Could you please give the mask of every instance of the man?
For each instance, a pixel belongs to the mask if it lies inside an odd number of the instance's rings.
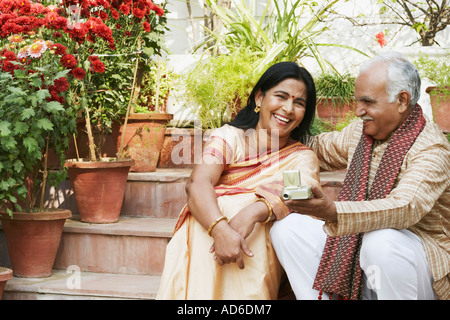
[[[338,201],[334,202],[313,186],[314,198],[310,200],[290,200],[285,203],[294,212],[282,220],[275,222],[271,230],[272,242],[278,257],[287,274],[297,299],[320,299],[341,297],[347,299],[450,299],[450,145],[437,126],[424,118],[420,107],[417,103],[420,93],[420,78],[414,65],[394,52],[374,57],[367,65],[363,66],[355,84],[356,114],[361,119],[351,124],[341,132],[326,133],[313,137],[310,145],[317,153],[323,170],[348,169]]]

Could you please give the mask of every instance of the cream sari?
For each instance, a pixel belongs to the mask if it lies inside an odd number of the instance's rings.
[[[182,211],[176,226],[174,235],[166,249],[165,264],[157,299],[193,299],[216,300],[245,299],[277,299],[282,270],[271,244],[269,232],[273,222],[265,224],[257,223],[246,241],[255,256],[251,257],[244,256],[245,269],[239,269],[236,263],[218,265],[209,251],[214,239],[208,235],[204,227],[189,213],[189,209],[185,206]],[[218,198],[218,204],[222,214],[230,219],[243,208],[249,205],[258,197],[263,197],[272,204],[277,219],[282,219],[290,212],[278,196],[282,187],[282,171],[296,169],[301,170],[302,185],[319,185],[319,163],[314,153],[299,142],[293,143],[276,152],[266,153],[245,157],[245,142],[242,134],[243,130],[226,125],[212,132],[210,140],[205,146],[204,153],[214,154],[226,163],[219,184],[215,187]]]

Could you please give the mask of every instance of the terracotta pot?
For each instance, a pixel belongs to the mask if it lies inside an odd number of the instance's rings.
[[[118,151],[123,138],[123,152],[122,156],[134,159],[135,163],[130,170],[134,172],[152,172],[156,171],[158,161],[163,144],[167,123],[173,118],[173,114],[161,113],[154,113],[142,114],[137,113],[129,115],[127,126],[122,125],[119,130],[119,135],[117,141],[117,147]]]
[[[164,141],[158,163],[158,168],[192,168],[196,163],[200,163],[204,144],[209,136],[209,132],[200,129],[186,128],[167,128],[165,134]]]
[[[333,124],[346,117],[348,113],[354,111],[354,105],[342,104],[338,99],[319,97],[317,100],[317,112],[320,119],[329,121]]]
[[[433,118],[434,122],[438,125],[441,130],[446,133],[450,132],[450,95],[447,95],[436,87],[429,87],[425,90],[430,96],[430,100],[432,108],[433,114]],[[450,87],[447,87],[447,90],[450,90]]]
[[[64,225],[66,219],[72,216],[71,211],[66,209],[55,209],[48,212],[26,213],[14,212],[12,218],[5,212],[0,213],[0,218],[2,222],[10,259],[14,275],[18,277],[50,277],[60,241]]]
[[[127,182],[127,179],[130,168],[135,162],[131,159],[125,159],[117,161],[113,158],[104,158],[104,161],[100,161],[92,162],[87,160],[81,161],[77,161],[73,159],[66,161],[65,165],[68,169],[68,173],[73,190],[77,206],[81,221],[93,223],[113,223],[118,221],[122,205]]]
[[[2,298],[3,294],[6,283],[9,280],[13,277],[13,272],[12,270],[8,268],[0,267],[0,301]]]

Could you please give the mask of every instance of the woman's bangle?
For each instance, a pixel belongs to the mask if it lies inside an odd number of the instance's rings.
[[[261,201],[265,203],[267,207],[269,212],[268,217],[264,222],[262,222],[263,224],[267,223],[271,220],[273,212],[273,209],[271,204],[264,198],[258,198],[254,201],[256,202]]]
[[[218,218],[209,226],[211,227],[209,227],[207,232],[209,236],[211,236],[211,232],[212,230],[216,225],[216,224],[222,220],[226,220],[227,222],[229,221],[227,217],[226,216],[222,216]]]

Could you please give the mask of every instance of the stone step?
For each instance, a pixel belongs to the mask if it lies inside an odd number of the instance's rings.
[[[185,188],[186,183],[192,170],[191,168],[170,169],[159,168],[154,172],[148,172],[140,173],[130,172],[128,176],[128,180],[121,211],[121,215],[144,217],[148,217],[176,219],[187,200]],[[46,206],[51,207],[57,207],[71,210],[73,214],[77,214],[78,210],[72,188],[69,179],[61,183],[55,191],[54,187],[49,188],[46,195]]]
[[[66,269],[71,266],[75,266],[82,271],[105,273],[114,273],[140,275],[161,275],[163,269],[166,246],[172,236],[176,220],[168,219],[121,216],[117,223],[107,224],[94,224],[82,222],[75,216],[66,221],[54,266],[55,269]]]
[[[118,274],[104,273],[81,272],[72,269],[67,271],[63,270],[53,270],[52,275],[46,278],[20,278],[14,277],[7,281],[3,295],[3,300],[111,300],[125,300],[129,299],[140,300],[149,300],[155,298],[160,282],[160,276]]]
[[[80,271],[155,276],[161,275],[164,265],[165,249],[172,236],[176,220],[170,219],[121,216],[117,223],[107,224],[94,224],[81,222],[76,215],[66,221],[54,265],[55,269],[65,270],[70,267],[77,267]],[[0,266],[11,268],[6,241],[2,228],[0,223]]]

